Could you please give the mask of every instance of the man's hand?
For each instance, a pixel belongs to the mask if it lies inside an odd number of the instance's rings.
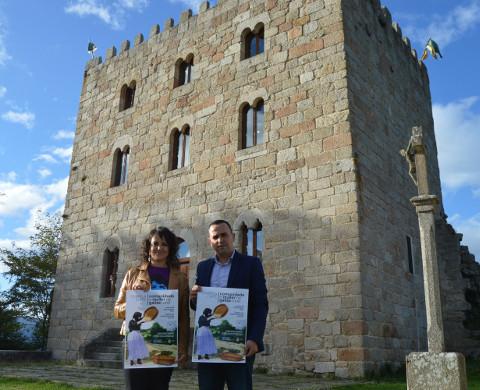
[[[197,293],[201,291],[201,286],[195,285],[194,285],[191,290],[190,295],[190,300],[196,302],[197,298]]]
[[[177,361],[180,366],[181,367],[185,367],[186,362],[187,360],[187,356],[184,354],[180,354],[178,357]]]
[[[258,346],[256,342],[252,340],[247,340],[245,348],[245,351],[246,357],[250,357],[254,355],[259,351]]]

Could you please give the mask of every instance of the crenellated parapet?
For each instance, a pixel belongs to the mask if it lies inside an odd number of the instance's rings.
[[[158,23],[151,27],[147,41],[153,39],[167,39],[172,30],[176,28],[180,30],[189,28],[188,24],[191,19],[210,11],[217,9],[226,5],[229,0],[218,0],[216,6],[212,7],[208,1],[201,2],[198,15],[194,15],[192,10],[188,9],[181,13],[179,23],[175,25],[174,18],[168,18],[164,23],[162,32]],[[378,19],[378,22],[385,28],[390,28],[398,38],[399,45],[412,59],[422,71],[426,72],[425,64],[419,58],[416,51],[411,45],[410,39],[402,34],[402,30],[399,24],[392,20],[392,16],[389,9],[381,4],[380,0],[370,0]],[[86,71],[102,64],[102,57],[98,56],[88,61],[86,65]],[[106,50],[105,59],[106,62],[117,56],[117,48],[114,46]],[[143,33],[139,33],[135,38],[133,48],[140,46],[144,41]],[[129,40],[125,40],[122,44],[118,54],[120,55],[131,48]]]
[[[184,26],[187,26],[191,18],[196,16],[190,8],[181,13],[179,22],[176,26],[173,18],[168,18],[164,23],[163,33],[161,30],[159,24],[156,24],[151,27],[147,41],[153,39],[163,39],[162,34],[170,32],[174,28],[180,28]],[[85,68],[86,71],[103,64],[102,57],[98,56],[88,61]],[[117,56],[117,50],[115,46],[108,48],[105,55],[105,61],[107,62]],[[199,15],[217,7],[211,7],[209,1],[203,1],[199,8]],[[145,41],[143,33],[139,33],[135,38],[133,48],[140,46]],[[119,54],[121,54],[129,50],[131,47],[129,39],[122,42]],[[220,6],[223,2],[219,0],[218,3]]]

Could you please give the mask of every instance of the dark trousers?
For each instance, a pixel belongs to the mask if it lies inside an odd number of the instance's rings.
[[[124,369],[125,374],[126,390],[169,390],[169,384],[172,374],[173,368],[143,368],[139,369]]]
[[[242,364],[220,363],[198,363],[198,374],[199,390],[223,390],[225,382],[229,390],[252,390],[252,379],[253,367],[255,356],[246,359],[246,363]]]

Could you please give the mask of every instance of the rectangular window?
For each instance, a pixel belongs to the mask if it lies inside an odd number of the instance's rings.
[[[408,236],[406,236],[407,248],[408,262],[409,272],[412,274],[414,274],[414,264],[413,259],[412,242],[410,237]]]

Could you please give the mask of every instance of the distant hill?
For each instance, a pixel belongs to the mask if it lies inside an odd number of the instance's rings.
[[[23,317],[19,317],[18,319],[17,317],[17,321],[21,326],[21,332],[23,336],[28,340],[26,341],[32,341],[33,337],[33,333],[36,325],[36,321]]]

